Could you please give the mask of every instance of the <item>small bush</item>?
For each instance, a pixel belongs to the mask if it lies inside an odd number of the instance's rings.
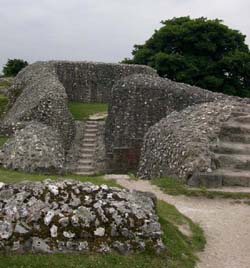
[[[21,59],[8,59],[8,60],[6,64],[3,69],[3,74],[6,76],[15,76],[24,68],[28,65],[28,62]]]

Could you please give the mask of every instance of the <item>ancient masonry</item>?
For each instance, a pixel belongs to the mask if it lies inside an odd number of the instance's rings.
[[[190,107],[180,112],[176,112],[163,119],[149,130],[145,137],[138,173],[140,177],[147,178],[169,176],[185,179],[192,186],[202,185],[208,187],[219,187],[223,185],[229,186],[249,186],[250,181],[248,172],[249,166],[249,152],[246,144],[249,138],[248,122],[242,123],[247,117],[242,117],[241,114],[249,109],[250,105],[246,105],[242,108],[242,103],[227,100],[215,102],[207,103]]]
[[[171,176],[183,180],[193,186],[204,185],[210,187],[229,185],[250,186],[248,145],[250,137],[248,113],[250,100],[223,95],[192,86],[160,78],[153,69],[145,66],[80,62],[53,62],[38,62],[27,67],[17,76],[9,94],[10,101],[9,110],[1,125],[1,133],[12,136],[0,150],[0,164],[4,167],[28,171],[77,172],[84,175],[100,172],[135,172],[140,178],[149,179],[157,177]],[[109,102],[109,109],[106,121],[75,122],[67,106],[68,99],[86,102]]]
[[[78,163],[77,174],[82,175],[92,175],[96,173],[95,162],[95,154],[97,146],[98,140],[99,123],[98,120],[92,120],[90,119],[86,121],[85,127],[85,131],[82,143],[81,144],[81,154],[79,158]]]
[[[7,134],[11,136],[10,140],[5,144],[0,152],[0,164],[7,168],[13,168],[18,170],[33,171],[59,172],[72,171],[72,168],[68,167],[67,160],[71,163],[75,158],[75,154],[73,149],[76,136],[82,136],[78,132],[76,123],[68,109],[67,104],[69,100],[76,100],[84,102],[105,102],[110,101],[112,85],[121,78],[134,73],[142,73],[156,75],[155,71],[148,67],[117,64],[109,64],[85,62],[38,62],[27,67],[19,73],[9,91],[9,110],[3,120],[0,130],[1,134]],[[40,128],[44,133],[47,126],[47,135],[42,136],[40,133]],[[84,130],[84,126],[79,127]],[[98,164],[101,164],[98,158]]]
[[[155,210],[155,197],[151,194],[146,194],[135,191],[131,192],[117,188],[110,188],[105,185],[97,186],[93,184],[70,180],[63,180],[53,181],[47,180],[43,182],[25,182],[10,185],[0,184],[0,250],[7,252],[27,253],[25,252],[40,253],[76,252],[83,253],[95,252],[104,253],[115,251],[124,254],[138,251],[153,250],[158,253],[165,250],[161,237],[162,233]]]
[[[232,110],[230,119],[222,125],[219,133],[219,137],[217,141],[211,144],[210,149],[212,155],[211,159],[213,167],[213,170],[209,170],[210,172],[200,174],[200,173],[193,175],[189,182],[190,185],[204,185],[208,187],[233,186],[243,186],[250,187],[250,115],[250,105],[243,107],[239,105]]]

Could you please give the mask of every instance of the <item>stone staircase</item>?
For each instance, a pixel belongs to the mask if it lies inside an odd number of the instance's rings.
[[[211,145],[210,149],[212,153],[212,165],[215,169],[211,172],[194,175],[191,181],[199,181],[201,185],[208,187],[237,186],[250,187],[250,105],[246,107],[237,107],[233,110],[231,119],[224,124],[221,129],[218,142]]]
[[[97,144],[98,124],[98,120],[88,119],[85,126],[86,126],[82,145],[81,144],[80,152],[81,154],[79,159],[78,162],[77,174],[82,175],[91,175],[95,174],[95,170],[94,166],[95,160],[95,155]]]

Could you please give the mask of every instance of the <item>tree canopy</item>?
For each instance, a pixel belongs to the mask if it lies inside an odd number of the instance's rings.
[[[124,59],[122,63],[139,64],[148,65],[156,69],[160,75],[176,81],[186,83],[222,93],[244,97],[250,97],[250,55],[249,48],[245,42],[245,36],[237,30],[234,30],[223,24],[221,20],[210,20],[203,17],[195,19],[188,17],[180,17],[162,21],[163,27],[155,31],[151,38],[142,45],[135,45],[132,53],[133,59]]]
[[[3,69],[3,74],[6,76],[16,76],[21,69],[22,69],[28,65],[28,62],[21,59],[8,59],[7,63],[6,64]]]

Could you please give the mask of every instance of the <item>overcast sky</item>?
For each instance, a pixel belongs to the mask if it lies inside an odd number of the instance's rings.
[[[110,62],[117,62],[126,57],[130,57],[134,44],[142,43],[151,36],[154,30],[160,27],[160,21],[174,17],[185,16],[189,15],[194,18],[204,16],[212,19],[217,18],[223,19],[225,24],[247,35],[247,43],[250,44],[250,0],[0,0],[0,71],[8,58],[21,58],[33,62],[39,60],[61,59],[70,60],[86,60]]]

